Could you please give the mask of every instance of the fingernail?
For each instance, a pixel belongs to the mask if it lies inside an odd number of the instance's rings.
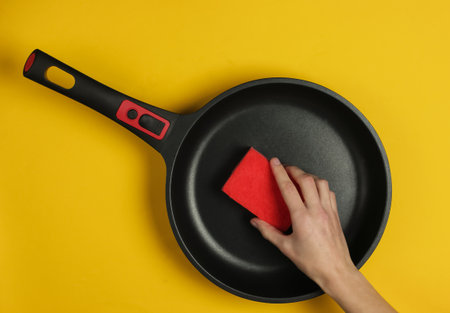
[[[280,160],[276,157],[275,156],[272,160],[272,164],[275,165],[280,165],[281,164]]]
[[[253,219],[251,219],[250,222],[253,227],[257,228],[257,222]]]

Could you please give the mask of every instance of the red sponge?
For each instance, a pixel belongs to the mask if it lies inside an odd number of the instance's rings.
[[[283,199],[278,186],[271,170],[269,162],[264,156],[252,147],[251,147],[244,157],[233,171],[232,174],[226,182],[222,189],[228,196],[234,200],[261,219],[267,222],[282,231],[286,231],[291,225],[290,215],[287,207]]]

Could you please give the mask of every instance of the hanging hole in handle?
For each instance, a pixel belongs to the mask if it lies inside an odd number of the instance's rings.
[[[70,89],[74,86],[75,82],[75,80],[73,76],[65,71],[55,66],[50,66],[47,70],[45,74],[46,79],[51,82],[61,87],[66,89]]]

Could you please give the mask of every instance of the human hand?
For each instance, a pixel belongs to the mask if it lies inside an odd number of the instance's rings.
[[[284,167],[277,158],[272,158],[270,162],[273,173],[282,195],[290,213],[293,233],[285,235],[273,226],[257,218],[251,219],[251,224],[261,232],[262,236],[274,244],[284,254],[303,272],[313,280],[343,308],[346,313],[391,313],[397,311],[386,301],[382,297],[359,271],[352,262],[339,219],[335,193],[329,190],[328,181],[307,173],[295,166]]]
[[[264,237],[271,242],[284,254],[303,272],[322,287],[329,281],[349,272],[357,271],[351,259],[345,238],[343,233],[338,214],[335,193],[329,190],[328,181],[307,173],[295,166],[284,167],[277,158],[273,158],[270,162],[273,173],[285,202],[290,212],[293,233],[285,235],[273,226],[257,218],[251,219],[251,224],[259,230]]]

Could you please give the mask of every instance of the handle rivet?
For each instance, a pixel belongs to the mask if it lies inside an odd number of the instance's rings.
[[[130,109],[127,113],[127,117],[130,119],[136,119],[138,115],[137,111],[133,109]]]

